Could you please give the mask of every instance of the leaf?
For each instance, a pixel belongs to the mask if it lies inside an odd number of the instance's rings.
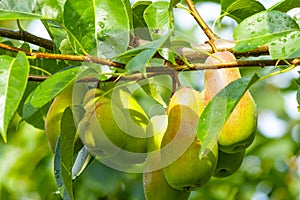
[[[299,104],[298,108],[298,112],[300,112],[300,76],[296,81],[296,82],[298,85],[298,89],[296,98],[297,100],[298,106]],[[298,71],[299,77],[300,75],[300,71]]]
[[[153,3],[146,8],[143,15],[146,23],[150,31],[151,38],[154,40],[161,38],[168,30],[169,22],[169,3],[167,2],[158,1],[158,2]]]
[[[42,20],[42,21],[52,40],[54,44],[54,50],[57,52],[62,53],[58,51],[60,47],[62,42],[65,40],[67,40],[69,42],[66,38],[67,38],[67,34],[65,30],[61,25],[56,22],[50,20],[46,21],[47,20]],[[74,54],[73,50],[72,49],[72,54]]]
[[[181,0],[171,0],[170,2],[170,6],[171,8],[175,7],[178,3],[180,3]]]
[[[299,104],[298,108],[298,112],[300,112],[300,87],[298,87],[297,95],[296,99],[297,97],[298,106]]]
[[[83,53],[110,58],[122,52],[126,51],[129,44],[129,37],[131,25],[131,18],[132,18],[128,0],[117,0],[113,1],[109,0],[67,0],[64,7],[64,25],[67,30],[71,45],[76,53]]]
[[[265,7],[259,2],[255,0],[221,0],[221,16],[228,16],[232,18],[238,22],[239,23],[243,20],[250,16],[254,15],[254,14],[262,11],[265,10]]]
[[[273,59],[284,59],[300,57],[300,45],[299,47],[300,39],[300,30],[298,31],[294,31],[290,33],[285,36],[278,39],[274,41],[269,44],[269,51],[272,58]]]
[[[85,145],[79,152],[74,163],[72,170],[72,178],[73,180],[77,178],[91,162],[94,158],[90,153],[86,147]]]
[[[150,1],[139,1],[134,4],[133,4],[132,8],[133,22],[133,26],[136,37],[137,36],[142,39],[147,40],[151,40],[151,36],[150,35],[149,30],[143,16],[143,14],[145,10],[152,2]]]
[[[73,159],[74,149],[76,138],[76,129],[73,117],[73,113],[70,107],[68,107],[63,113],[60,126],[61,126],[60,143],[61,168],[62,179],[66,190],[71,200],[74,199],[73,193],[72,174]]]
[[[145,79],[145,84],[144,82],[141,86],[146,93],[147,94],[152,97],[155,101],[164,107],[168,107],[167,106],[162,97],[163,96],[161,96],[156,84],[157,83],[154,78],[155,78],[154,76],[153,78],[149,78]]]
[[[39,110],[34,114],[30,117],[25,120],[28,123],[38,129],[44,130],[42,129],[44,129],[45,118],[48,110],[50,106],[50,104],[46,104],[43,108]],[[17,110],[19,115],[22,116],[24,103],[28,96],[40,83],[34,82],[29,81],[26,88],[21,101],[20,100],[19,106]]]
[[[62,6],[64,2],[63,0],[46,0],[28,1],[20,3],[20,1],[16,0],[4,0],[0,1],[0,16],[1,20],[5,20],[24,19],[28,20],[43,19],[60,19],[62,14]]]
[[[267,44],[271,42],[287,35],[294,31],[298,31],[299,27],[297,23],[289,16],[284,13],[277,11],[265,11],[254,15],[246,19],[239,24],[236,28],[233,35],[236,40],[236,45],[233,49],[239,52],[246,52],[254,49],[260,46]]]
[[[162,57],[163,58],[168,61],[174,65],[177,65],[176,61],[177,55],[177,54],[176,50],[173,50],[175,47],[172,46],[172,49],[166,48],[159,49],[158,52]]]
[[[130,73],[138,71],[143,73],[145,69],[147,64],[154,55],[165,43],[168,40],[172,33],[172,31],[169,31],[168,33],[159,39],[140,47],[141,48],[131,50],[126,53],[122,54],[123,56],[127,56],[131,54],[132,53],[140,52],[133,58],[126,64],[125,69]]]
[[[298,0],[281,0],[281,1],[277,3],[268,9],[269,10],[277,10],[282,12],[286,12],[294,8],[299,7],[300,7],[300,1]]]
[[[26,88],[30,65],[25,54],[19,51],[16,58],[13,58],[5,55],[0,57],[0,63],[1,61],[0,70],[0,89],[1,87],[0,94],[0,133],[2,137],[5,142],[7,141],[7,129],[10,122],[20,103]]]
[[[202,143],[200,152],[200,156],[203,156],[207,148],[216,143],[218,135],[220,131],[234,109],[237,104],[244,94],[255,82],[259,80],[258,74],[255,74],[251,77],[244,77],[237,80],[233,82],[228,85],[217,94],[208,104],[205,108],[199,120],[197,129],[197,133],[198,137]]]
[[[297,23],[300,27],[300,7],[297,8],[293,9],[287,12],[287,14],[293,18]]]
[[[54,175],[57,187],[58,187],[58,191],[57,191],[61,196],[64,199],[69,200],[70,198],[68,194],[65,189],[64,182],[63,184],[62,171],[61,158],[61,154],[60,147],[61,149],[60,140],[60,136],[59,136],[56,144],[54,158]]]
[[[23,114],[22,119],[26,119],[31,116],[55,97],[65,88],[74,82],[80,69],[80,67],[72,67],[56,73],[49,77],[43,82],[29,95],[24,104],[23,110]]]

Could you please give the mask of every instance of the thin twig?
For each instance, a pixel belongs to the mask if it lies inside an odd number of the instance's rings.
[[[295,66],[300,65],[300,58],[294,58],[296,59],[279,60],[281,61],[275,60],[237,60],[233,62],[222,63],[214,64],[205,64],[201,63],[191,64],[192,68],[191,68],[187,66],[175,66],[171,69],[177,70],[175,71],[188,70],[202,70],[211,69],[230,68],[237,68],[235,67],[241,68],[258,67],[262,68],[272,66],[287,65],[287,62]]]
[[[94,57],[90,55],[73,55],[59,54],[55,54],[39,52],[32,52],[22,49],[14,47],[4,44],[0,43],[0,48],[15,52],[23,52],[28,56],[35,58],[55,59],[61,60],[65,60],[80,61],[85,62],[96,63],[104,65],[112,66],[114,67],[123,69],[124,67],[124,65],[107,59],[102,58]]]
[[[296,58],[294,59],[290,59],[278,61],[279,60],[258,60],[240,61],[238,60],[234,62],[221,63],[215,64],[193,64],[191,68],[187,66],[175,66],[171,68],[163,66],[159,67],[148,67],[146,70],[146,76],[141,73],[135,73],[119,77],[120,76],[114,76],[106,81],[114,81],[118,79],[131,81],[134,80],[140,80],[145,78],[145,77],[149,78],[154,76],[167,74],[173,77],[179,71],[184,71],[201,70],[212,69],[229,68],[233,68],[237,67],[241,68],[258,67],[262,68],[267,67],[272,67],[278,65],[287,65],[287,62],[292,65],[296,66],[300,65],[300,58]],[[28,79],[30,81],[34,81],[41,82],[47,79],[49,76],[30,75]],[[78,80],[84,82],[95,82],[100,81],[94,77],[86,77]]]

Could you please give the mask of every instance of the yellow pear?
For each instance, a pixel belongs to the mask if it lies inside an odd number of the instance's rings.
[[[218,147],[217,143],[210,149],[205,150],[206,154],[201,158],[199,156],[201,145],[196,134],[198,121],[203,110],[201,95],[196,91],[191,88],[182,88],[177,91],[170,100],[167,110],[168,116],[168,126],[163,138],[161,146],[164,150],[161,151],[161,157],[163,166],[167,166],[163,170],[168,183],[173,187],[179,190],[186,191],[194,190],[206,184],[210,179],[215,169],[217,162]]]
[[[219,148],[223,151],[229,153],[234,153],[240,151],[242,151],[250,145],[253,141],[255,136],[257,121],[256,105],[249,91],[247,91],[236,106],[229,118],[225,123],[219,135],[218,140]],[[207,105],[216,94],[230,83],[236,80],[241,77],[240,73],[238,68],[222,68],[224,69],[210,70],[205,70],[204,75],[205,80],[204,99],[204,104]],[[235,61],[235,56],[231,53],[226,51],[224,52],[218,52],[213,54],[214,57],[210,56],[205,62],[207,64],[214,64],[218,63],[225,62]]]
[[[176,189],[170,186],[165,178],[162,170],[162,166],[160,156],[161,141],[166,130],[167,129],[168,119],[167,115],[160,115],[158,116],[153,116],[150,120],[147,127],[147,147],[148,151],[147,164],[145,168],[146,171],[143,174],[143,182],[144,192],[146,200],[172,200],[176,199],[181,200],[186,200],[189,198],[190,192],[185,192]]]

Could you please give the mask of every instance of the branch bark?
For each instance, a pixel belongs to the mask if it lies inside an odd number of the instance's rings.
[[[20,40],[31,43],[49,50],[53,50],[53,45],[54,47],[53,41],[43,38],[36,36],[28,32],[22,30],[16,31],[11,30],[2,28],[0,28],[0,36],[12,39]]]

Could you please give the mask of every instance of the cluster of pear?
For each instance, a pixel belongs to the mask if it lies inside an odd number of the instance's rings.
[[[144,110],[128,91],[121,88],[115,87],[112,92],[105,92],[97,88],[89,90],[85,95],[82,101],[86,112],[78,125],[77,131],[82,142],[92,154],[99,158],[104,158],[121,165],[145,163],[145,170],[143,176],[144,193],[147,200],[188,199],[191,191],[196,190],[208,183],[211,177],[227,177],[234,173],[241,165],[246,149],[253,141],[256,129],[256,105],[249,92],[245,93],[224,125],[215,144],[206,149],[204,155],[199,157],[201,143],[196,134],[199,119],[205,107],[218,92],[231,82],[241,77],[238,69],[205,70],[205,88],[201,93],[189,87],[179,88],[170,99],[165,115],[154,116],[149,118]],[[46,133],[51,148],[54,149],[56,139],[59,134],[59,126],[62,113],[64,109],[72,104],[72,100],[66,101],[72,96],[70,90],[65,90],[54,101],[48,113],[46,120]],[[229,52],[219,52],[205,60],[207,64],[234,61],[235,57]],[[65,104],[59,104],[60,99],[64,99]]]
[[[166,112],[167,116],[167,125],[164,130],[159,125],[154,123],[156,120],[161,122],[164,120],[150,119],[154,121],[152,124],[153,135],[148,142],[148,151],[161,149],[161,156],[159,161],[162,168],[155,171],[144,173],[144,187],[146,199],[150,200],[155,199],[188,199],[190,192],[204,186],[213,177],[221,178],[230,176],[239,169],[242,163],[245,153],[246,148],[253,142],[255,136],[257,120],[256,109],[256,105],[249,91],[245,93],[220,131],[218,139],[215,145],[206,150],[205,156],[199,158],[199,152],[201,147],[201,143],[196,135],[198,122],[204,108],[212,99],[217,93],[231,82],[241,77],[239,70],[236,68],[229,69],[207,70],[204,72],[205,80],[205,89],[200,93],[191,88],[181,88],[175,92],[170,101]],[[234,55],[229,52],[216,52],[206,60],[207,64],[235,61]]]

